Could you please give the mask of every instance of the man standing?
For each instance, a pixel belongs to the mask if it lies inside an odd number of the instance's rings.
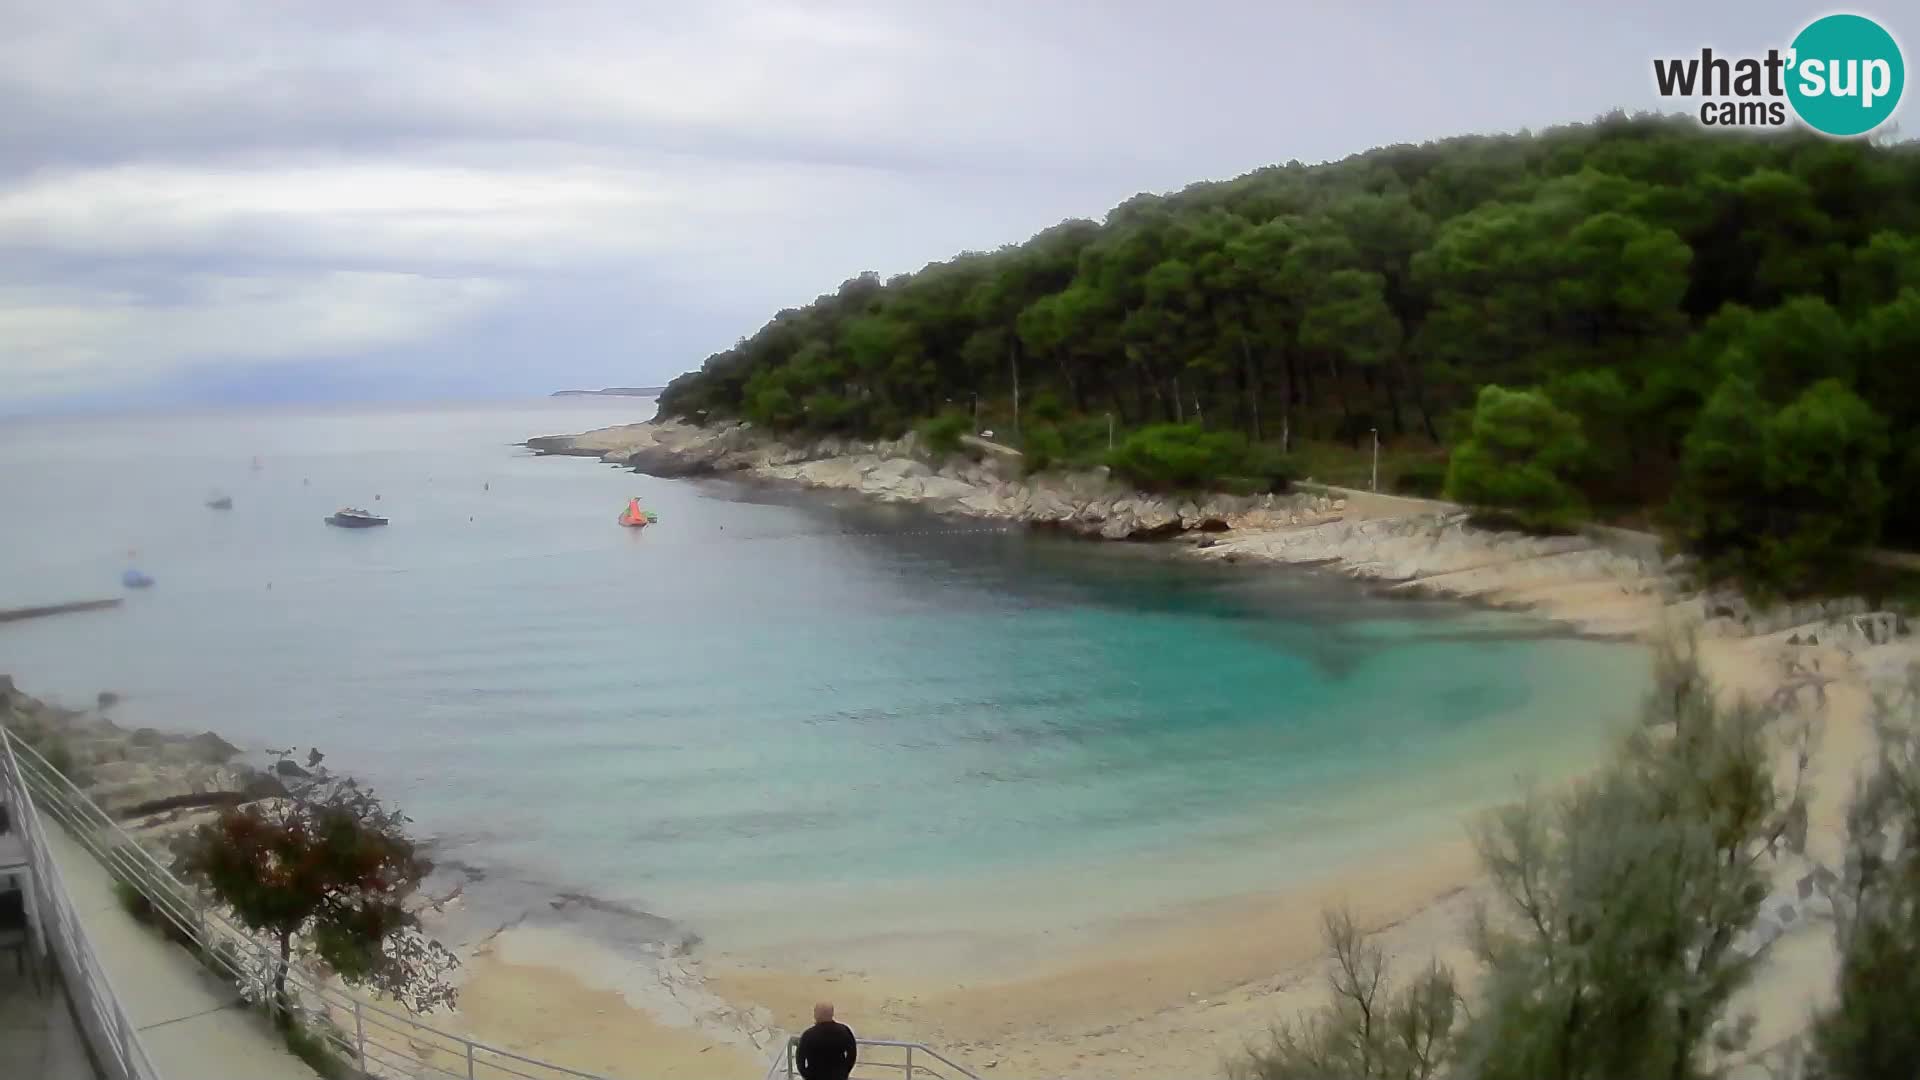
[[[834,1006],[822,1001],[814,1006],[814,1025],[800,1036],[795,1052],[795,1062],[802,1080],[847,1080],[856,1062],[857,1052],[855,1037],[849,1027],[834,1020]]]

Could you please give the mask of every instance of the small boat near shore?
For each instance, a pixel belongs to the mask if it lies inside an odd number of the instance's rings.
[[[643,509],[640,505],[637,498],[631,498],[628,506],[619,516],[617,520],[620,525],[631,528],[643,528],[658,521],[657,515],[652,511]]]
[[[324,519],[325,523],[333,526],[345,528],[364,528],[387,525],[390,521],[385,517],[374,515],[367,511],[355,508],[343,508]]]

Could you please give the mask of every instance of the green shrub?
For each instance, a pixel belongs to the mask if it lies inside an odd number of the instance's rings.
[[[75,769],[75,762],[71,752],[64,742],[56,739],[50,739],[42,747],[38,747],[47,764],[70,779]]]
[[[869,407],[862,407],[851,433],[878,439],[889,439],[901,437],[913,428],[911,419],[895,407],[885,404],[876,404]]]
[[[142,892],[124,880],[115,878],[111,884],[117,903],[137,922],[150,925],[157,916],[152,903]]]
[[[1234,432],[1209,431],[1194,424],[1157,424],[1134,431],[1109,455],[1108,462],[1116,475],[1142,490],[1165,491],[1206,488],[1224,476],[1245,475],[1249,447],[1244,437]]]
[[[1432,498],[1440,497],[1445,488],[1449,466],[1443,461],[1414,461],[1402,468],[1393,485],[1395,491],[1405,495]]]
[[[811,430],[829,433],[857,433],[860,426],[860,412],[855,403],[846,398],[826,393],[813,393],[804,398],[803,409],[806,426]]]
[[[1301,474],[1297,459],[1274,446],[1255,444],[1249,447],[1242,472],[1256,483],[1259,490],[1249,494],[1282,493],[1288,490],[1293,482]]]
[[[1687,437],[1671,516],[1691,546],[1701,554],[1710,572],[1742,578],[1764,590],[1797,591],[1843,569],[1877,537],[1887,494],[1876,464],[1889,448],[1885,422],[1873,409],[1836,379],[1819,381],[1782,409],[1772,411],[1749,380],[1729,375],[1707,401]]]
[[[1036,424],[1057,425],[1066,418],[1066,408],[1058,396],[1051,391],[1041,391],[1033,400],[1027,411],[1027,415]]]
[[[1451,497],[1492,518],[1511,522],[1529,531],[1567,531],[1587,513],[1583,498],[1566,478],[1585,458],[1586,446],[1578,418],[1558,408],[1540,391],[1508,389],[1491,384],[1481,389],[1471,420],[1469,436],[1452,453],[1446,488]]]
[[[1059,430],[1052,425],[1034,425],[1025,432],[1022,450],[1023,454],[1022,465],[1024,474],[1032,475],[1062,463],[1068,456],[1067,444]]]
[[[961,437],[971,433],[971,420],[967,414],[958,412],[945,412],[921,423],[916,430],[931,452],[940,455],[957,453],[962,449]]]
[[[347,1061],[336,1046],[322,1032],[296,1022],[282,1029],[287,1049],[326,1080],[353,1080],[358,1075],[355,1067]]]
[[[776,430],[787,430],[799,425],[802,415],[801,401],[772,373],[756,374],[747,384],[743,411],[747,419],[756,424]]]
[[[1109,449],[1110,422],[1104,415],[1072,420],[1058,426],[1066,445],[1068,456],[1076,463],[1096,464],[1103,460]]]
[[[116,899],[122,908],[137,922],[157,931],[168,940],[191,950],[198,949],[198,944],[190,931],[179,924],[175,919],[194,906],[183,896],[164,910],[139,888],[119,875],[126,870],[115,870],[112,886]]]

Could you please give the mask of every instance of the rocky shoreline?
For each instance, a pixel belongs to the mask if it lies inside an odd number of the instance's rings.
[[[1324,566],[1399,590],[1470,599],[1502,607],[1537,610],[1585,634],[1608,637],[1646,636],[1675,614],[1703,619],[1709,605],[1694,601],[1650,537],[1626,543],[1604,536],[1539,537],[1477,528],[1458,507],[1436,502],[1322,488],[1259,496],[1161,496],[1130,490],[1102,470],[1022,475],[1017,454],[979,442],[966,453],[934,455],[913,435],[879,443],[833,438],[798,444],[770,438],[742,423],[699,427],[671,421],[650,422],[533,439],[524,444],[538,453],[591,457],[660,478],[732,474],[854,493],[883,502],[914,504],[937,513],[1064,530],[1082,536],[1113,540],[1184,542],[1196,557],[1225,561]]]
[[[286,787],[268,770],[245,762],[243,751],[212,731],[190,735],[121,726],[107,716],[115,700],[112,694],[102,694],[97,708],[85,711],[46,703],[19,690],[11,677],[0,673],[0,725],[64,773],[109,815],[127,824],[130,831],[153,831],[219,807],[287,795]]]
[[[1128,489],[1102,469],[1023,476],[1018,452],[973,438],[963,453],[933,454],[916,436],[873,442],[832,437],[801,443],[773,438],[742,422],[698,427],[668,419],[531,439],[523,445],[539,454],[589,457],[664,479],[726,474],[857,494],[880,502],[916,505],[935,513],[1062,530],[1092,539],[1175,542],[1193,557],[1220,561],[1322,567],[1405,594],[1452,598],[1544,616],[1581,635],[1609,639],[1653,640],[1685,627],[1708,637],[1750,637],[1794,630],[1807,645],[1818,645],[1821,631],[1861,646],[1909,635],[1907,620],[1853,597],[1755,608],[1735,591],[1701,589],[1690,583],[1687,559],[1665,557],[1654,536],[1598,527],[1575,535],[1544,537],[1480,527],[1454,504],[1305,484],[1285,495],[1162,496]]]
[[[539,453],[592,457],[664,479],[736,472],[811,487],[855,492],[882,502],[916,504],[936,512],[1058,528],[1081,535],[1110,539],[1159,540],[1182,534],[1325,520],[1337,512],[1334,497],[1301,495],[1165,497],[1132,491],[1099,470],[1022,477],[1017,453],[979,441],[971,454],[934,455],[912,433],[902,439],[873,442],[828,438],[801,445],[768,438],[743,423],[702,428],[669,421],[656,421],[569,435],[530,438],[525,445]]]

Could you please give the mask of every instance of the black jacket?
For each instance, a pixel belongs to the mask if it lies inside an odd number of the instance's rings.
[[[795,1063],[803,1080],[846,1080],[854,1066],[857,1058],[856,1038],[847,1026],[834,1021],[827,1021],[814,1025],[801,1035],[795,1051]]]

